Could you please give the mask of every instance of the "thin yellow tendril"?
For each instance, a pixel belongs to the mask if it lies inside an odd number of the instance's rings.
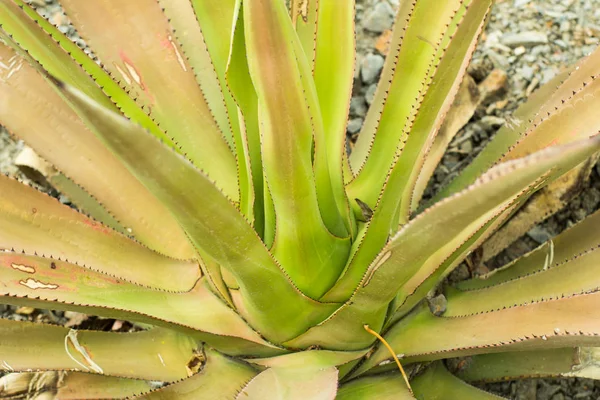
[[[364,329],[369,333],[373,335],[382,342],[384,346],[388,349],[395,361],[401,373],[410,392],[413,393],[412,389],[409,382],[408,378],[398,358],[392,348],[384,338],[376,332],[371,329],[368,325],[364,325]]]

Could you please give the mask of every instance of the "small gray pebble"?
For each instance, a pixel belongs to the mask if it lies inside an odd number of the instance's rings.
[[[551,53],[552,50],[550,46],[548,45],[537,45],[539,46],[535,46],[531,51],[531,54],[534,56],[538,56]]]
[[[363,82],[369,84],[374,82],[379,76],[383,67],[384,63],[384,59],[382,56],[375,54],[368,54],[363,60],[361,64],[361,77]]]
[[[481,120],[481,124],[488,128],[497,128],[501,126],[505,123],[505,119],[500,117],[493,116],[489,115],[491,116],[484,116]]]
[[[541,85],[542,84],[544,84],[548,82],[556,76],[556,71],[553,69],[546,69],[542,71]]]
[[[394,11],[390,4],[385,1],[380,1],[374,8],[367,16],[364,20],[363,23],[364,28],[368,30],[376,33],[380,33],[386,30],[386,29],[390,29],[393,24],[394,18]]]
[[[526,32],[512,33],[507,33],[501,36],[501,40],[504,45],[514,48],[519,46],[530,47],[548,43],[548,38],[546,33],[537,31],[524,31]]]
[[[370,85],[365,95],[365,99],[367,103],[367,104],[371,105],[372,101],[373,102],[377,86],[377,84],[373,84],[371,85]]]
[[[71,200],[66,196],[62,194],[60,194],[58,199],[61,204],[67,204],[71,203]]]
[[[347,132],[351,134],[354,134],[360,131],[361,128],[363,123],[363,119],[361,118],[356,118],[349,120],[349,121],[347,125]]]
[[[518,73],[524,78],[529,81],[530,81],[533,79],[534,75],[534,69],[530,66],[526,65],[518,69]]]
[[[514,0],[513,4],[515,8],[520,8],[528,4],[532,0]]]
[[[359,96],[355,96],[351,98],[350,107],[350,114],[362,117],[366,116],[368,108],[364,98]]]
[[[537,225],[527,232],[527,235],[537,242],[539,243],[543,243],[550,239],[550,235],[547,230],[546,230],[541,226]]]

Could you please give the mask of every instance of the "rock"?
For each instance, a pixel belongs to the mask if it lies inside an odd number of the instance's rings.
[[[63,204],[67,205],[71,203],[71,200],[66,196],[62,194],[60,194],[58,198],[59,202],[62,204]]]
[[[531,81],[534,76],[534,69],[530,66],[527,65],[522,67],[517,70],[520,75],[524,78],[529,81]]]
[[[526,48],[523,46],[519,46],[514,49],[514,54],[518,56],[519,56],[525,53],[526,52]]]
[[[22,307],[17,308],[15,312],[18,314],[23,315],[31,315],[35,310],[34,308],[26,306],[22,306]]]
[[[447,169],[452,170],[460,161],[460,157],[456,154],[447,154],[443,157],[442,162],[443,164]]]
[[[361,64],[361,77],[363,82],[369,84],[375,82],[379,76],[383,68],[384,63],[384,59],[382,56],[375,54],[368,54],[363,60]]]
[[[537,45],[531,49],[531,53],[534,57],[538,57],[544,55],[550,54],[552,52],[552,48],[548,45]]]
[[[371,105],[371,104],[374,99],[375,94],[377,86],[377,84],[373,83],[375,84],[370,85],[365,95],[365,99],[367,103],[367,104]]]
[[[510,47],[515,48],[521,46],[527,47],[531,47],[539,45],[548,43],[548,38],[546,33],[537,31],[524,31],[526,32],[512,33],[508,33],[504,34],[501,38],[502,43]]]
[[[535,379],[531,379],[529,380],[523,380],[516,382],[515,394],[514,397],[515,400],[531,400],[536,399],[537,387],[537,383]]]
[[[441,316],[446,310],[447,306],[447,301],[446,297],[442,294],[439,295],[430,299],[428,299],[428,302],[430,310],[433,314],[437,316]]]
[[[471,141],[472,140],[467,140],[460,144],[459,149],[462,152],[466,154],[470,154],[473,149],[473,145]]]
[[[450,273],[449,278],[448,278],[450,282],[459,282],[467,279],[471,277],[470,272],[467,266],[463,263],[462,263],[455,269]]]
[[[44,187],[50,187],[50,183],[46,179],[56,173],[56,171],[52,165],[36,154],[32,148],[25,146],[17,156],[14,161],[14,163],[25,176],[29,179]]]
[[[354,118],[349,121],[347,125],[347,132],[351,134],[354,134],[359,132],[361,128],[363,123],[363,119],[361,118]]]
[[[597,188],[592,188],[583,194],[581,198],[582,202],[582,207],[586,212],[586,213],[590,214],[595,211],[600,203],[600,192]]]
[[[359,96],[355,96],[351,98],[350,107],[350,114],[353,115],[357,116],[362,117],[366,116],[368,109],[367,105],[364,98]]]
[[[527,235],[537,242],[541,244],[547,241],[551,238],[551,236],[548,231],[541,226],[537,225],[527,232]]]
[[[481,120],[481,124],[487,129],[496,129],[505,124],[505,119],[500,117],[493,116],[489,115],[491,116],[484,116]]]
[[[557,71],[553,69],[544,69],[542,72],[541,84],[543,85],[544,84],[548,82],[556,76]]]
[[[509,68],[510,62],[507,57],[493,50],[489,49],[487,52],[488,57],[489,56],[493,63],[496,68],[505,69]]]
[[[567,49],[568,47],[568,46],[567,42],[561,39],[558,39],[554,41],[555,44],[559,46],[563,49]]]
[[[388,29],[392,27],[395,13],[393,9],[390,4],[385,1],[380,1],[374,8],[366,17],[363,22],[363,25],[366,30],[377,33],[381,33]]]
[[[520,8],[526,5],[532,1],[530,0],[514,0],[513,4],[515,8]]]

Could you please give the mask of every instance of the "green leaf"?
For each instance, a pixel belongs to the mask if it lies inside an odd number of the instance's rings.
[[[150,382],[142,380],[113,377],[80,372],[46,371],[48,372],[35,372],[11,373],[0,378],[0,396],[4,398],[43,398],[45,394],[64,400],[77,400],[106,398],[117,399],[124,399],[144,391],[150,390],[153,386]]]
[[[356,176],[346,188],[351,199],[358,198],[373,208],[391,167],[398,153],[402,152],[407,141],[417,113],[421,110],[423,101],[432,83],[432,75],[442,55],[445,44],[443,39],[454,19],[460,17],[465,10],[466,0],[452,0],[441,3],[435,0],[422,0],[416,2],[413,8],[409,1],[400,9],[396,19],[409,18],[408,23],[401,22],[394,28],[392,46],[397,45],[399,49],[388,55],[375,98],[353,152],[350,156],[350,164]],[[462,44],[467,47],[471,39]],[[443,85],[447,85],[447,81],[440,81]]]
[[[98,202],[95,198],[41,157],[29,146],[24,146],[15,157],[14,163],[24,174],[35,182],[39,182],[44,186],[49,185],[57,190],[66,197],[68,202],[83,213],[106,225],[122,234],[128,234],[127,230],[109,213],[103,205]]]
[[[460,379],[479,382],[502,381],[509,379],[547,377],[574,377],[594,379],[598,379],[597,365],[600,355],[599,349],[595,347],[573,347],[544,350],[521,351],[491,354],[482,354],[458,360],[458,367],[455,373]]]
[[[189,378],[160,389],[135,397],[135,399],[154,400],[193,400],[201,398],[207,400],[220,400],[233,398],[245,384],[258,373],[246,364],[237,362],[213,350],[205,348],[204,352],[204,356],[206,360],[200,371],[196,374]]]
[[[148,380],[171,381],[178,380],[188,376],[187,363],[191,360],[198,345],[192,338],[169,330],[156,328],[151,330],[132,333],[114,333],[91,331],[80,331],[57,326],[0,319],[0,332],[2,336],[0,347],[3,367],[16,372],[36,370],[69,370]],[[127,357],[115,357],[115,354],[127,354]]]
[[[56,82],[62,92],[101,138],[123,161],[137,178],[167,206],[188,234],[193,243],[231,273],[239,284],[241,290],[233,298],[238,311],[261,333],[276,343],[290,338],[326,317],[336,308],[337,304],[324,304],[311,300],[300,293],[272,257],[256,233],[234,206],[214,185],[211,180],[186,160],[163,145],[141,128],[100,106],[75,89]]]
[[[237,107],[236,111],[238,118],[242,149],[243,153],[238,155],[238,163],[241,156],[245,163],[246,171],[250,173],[246,181],[240,179],[240,188],[242,193],[240,209],[253,225],[258,234],[264,240],[266,231],[274,233],[275,226],[273,217],[267,229],[265,225],[265,194],[258,115],[258,99],[251,79],[248,65],[245,41],[243,13],[241,1],[237,1],[231,44],[230,54],[225,75],[226,82]],[[272,243],[265,242],[269,247]],[[243,195],[247,190],[247,196]]]
[[[106,209],[101,203],[77,184],[62,173],[57,173],[49,177],[49,182],[57,191],[66,196],[75,207],[83,213],[87,215],[118,232],[124,234],[128,234],[127,229],[120,224]]]
[[[431,77],[431,83],[416,116],[405,145],[394,168],[400,169],[402,173],[399,177],[391,176],[387,184],[402,187],[401,194],[397,200],[399,207],[393,223],[401,226],[407,223],[411,213],[416,207],[420,199],[415,197],[415,186],[431,147],[450,108],[462,81],[480,36],[483,31],[486,17],[492,4],[492,0],[473,0],[465,6],[464,12],[461,7],[457,12],[440,45],[441,57]],[[398,226],[393,226],[394,232]]]
[[[260,149],[260,143],[257,134],[256,143],[249,141],[246,123],[248,118],[256,118],[256,111],[250,116],[240,114],[233,92],[228,85],[228,72],[231,62],[240,63],[243,70],[247,64],[244,52],[244,58],[232,60],[231,50],[234,46],[235,32],[238,28],[236,23],[239,6],[237,0],[191,0],[187,0],[193,7],[197,21],[196,26],[199,24],[209,54],[211,58],[213,68],[218,80],[222,94],[222,103],[227,107],[229,126],[232,133],[238,172],[238,181],[240,192],[240,209],[242,213],[251,223],[255,224],[255,212],[262,220],[262,210],[257,209],[262,206],[261,200],[256,204],[256,191],[262,189],[262,174],[259,189],[255,189],[256,183],[254,168],[260,173],[260,164],[253,166],[251,160],[252,155],[250,148],[254,143]],[[253,90],[247,95],[254,97]],[[190,46],[196,46],[195,42],[191,42]],[[261,228],[261,220],[257,227]],[[243,29],[239,35],[243,36]]]
[[[354,77],[354,67],[356,55],[354,34],[355,30],[354,18],[355,0],[320,0],[318,1],[308,1],[308,8],[318,7],[316,21],[317,28],[314,41],[314,60],[313,75],[323,122],[324,141],[322,145],[317,139],[315,145],[317,154],[321,145],[326,147],[326,155],[333,193],[337,204],[337,209],[341,212],[348,231],[356,231],[355,224],[345,192],[342,163],[346,155],[346,127]]]
[[[437,254],[433,252],[430,246],[437,240],[432,237],[442,238],[440,234],[434,234],[420,251],[428,254],[411,267],[411,255],[402,255],[403,261],[401,268],[412,269],[414,275],[404,283],[397,295],[397,308],[404,307],[401,316],[405,314],[433,288],[474,249],[478,246],[510,216],[514,210],[524,203],[531,194],[547,183],[576,165],[582,158],[568,156],[560,161],[552,162],[549,158],[542,162],[546,166],[538,165],[542,168],[535,173],[534,168],[526,168],[525,163],[536,161],[524,159],[520,168],[527,170],[518,178],[524,178],[528,173],[532,173],[528,179],[540,176],[539,180],[521,181],[521,187],[515,186],[511,195],[502,202],[495,203],[498,199],[492,201],[477,211],[479,200],[486,197],[480,190],[494,191],[493,186],[504,185],[500,182],[493,183],[485,189],[481,187],[472,193],[470,199],[477,198],[474,202],[464,199],[465,203],[459,205],[460,200],[456,198],[437,208],[437,212],[423,219],[412,228],[416,231],[430,224],[438,224],[445,218],[441,213],[447,213],[449,220],[437,226],[440,231],[444,229],[447,233],[455,226],[460,230],[467,228],[460,233],[456,232],[449,242],[445,241]],[[502,179],[517,179],[509,177],[517,172],[513,171]],[[399,249],[403,247],[399,240],[394,247]],[[580,150],[586,151],[586,146],[580,142]],[[413,253],[413,262],[418,259],[417,253]],[[545,158],[540,151],[538,155],[539,159]],[[405,242],[404,246],[416,246]],[[493,175],[484,175],[483,180]],[[588,155],[595,151],[589,151]]]
[[[529,154],[543,148],[554,145],[568,143],[595,135],[600,131],[600,116],[597,112],[600,102],[600,75],[593,77],[591,82],[585,82],[576,94],[572,95],[567,104],[558,107],[556,111],[537,124],[533,125],[521,136],[519,140],[499,161],[512,160]]]
[[[478,1],[465,12],[464,19],[453,36],[455,41],[451,43],[446,57],[442,58],[439,68],[440,73],[435,75],[429,92],[425,97],[422,113],[418,114],[414,127],[415,136],[411,136],[414,140],[409,140],[406,148],[395,161],[385,181],[383,189],[375,205],[373,216],[359,233],[357,240],[353,243],[352,256],[343,274],[335,285],[322,299],[329,301],[342,301],[347,298],[355,291],[366,272],[368,267],[388,240],[391,233],[396,231],[398,220],[397,216],[400,215],[402,224],[406,223],[414,185],[418,176],[418,168],[413,169],[420,161],[416,159],[421,150],[425,151],[424,144],[430,134],[435,135],[438,129],[432,126],[435,116],[441,109],[449,107],[448,92],[455,92],[455,80],[463,74],[467,66],[457,54],[472,52],[479,32],[482,28],[482,19],[488,10],[489,1]],[[412,170],[414,181],[406,180],[410,174],[406,172]],[[447,72],[451,77],[444,76]]]
[[[1,70],[0,75],[10,73],[10,79],[0,79],[0,122],[11,132],[25,141],[44,159],[50,163],[96,200],[140,241],[154,250],[179,258],[194,258],[195,253],[184,232],[163,204],[156,199],[98,139],[38,72],[24,59],[8,47],[0,43],[0,61],[10,66],[10,70]],[[44,33],[39,33],[50,40]]]
[[[345,134],[341,137],[326,129],[324,122],[325,117],[321,111],[320,100],[316,83],[320,83],[312,77],[318,72],[309,63],[293,30],[291,30],[291,41],[297,61],[299,76],[307,107],[313,132],[312,155],[318,202],[322,220],[330,232],[336,236],[346,238],[353,229],[347,197],[344,187],[341,166],[342,156],[345,152]],[[331,18],[325,14],[323,18]],[[348,114],[344,112],[344,119]],[[284,23],[288,22],[284,18]],[[327,27],[327,22],[323,21]],[[343,72],[339,71],[343,77]]]
[[[225,65],[227,61],[229,41],[222,39],[231,37],[231,28],[234,0],[191,1],[187,0],[158,0],[173,29],[173,38],[181,47],[182,54],[186,57],[218,126],[231,145],[234,143],[233,124],[237,123],[235,107],[224,83]]]
[[[175,40],[174,33],[156,0],[146,0],[139,3],[124,2],[117,0],[107,0],[92,3],[69,0],[63,0],[61,4],[70,18],[78,32],[103,62],[104,66],[149,114],[185,151],[187,157],[200,168],[206,171],[225,193],[236,202],[238,198],[237,175],[235,158],[216,122],[198,85],[192,70],[179,45]],[[110,30],[106,30],[105,21],[112,21]]]
[[[173,323],[178,328],[185,331],[192,329],[209,334],[239,337],[272,348],[232,310],[223,303],[207,286],[205,279],[200,279],[193,289],[185,293],[174,293],[154,290],[118,279],[90,269],[58,260],[3,251],[0,255],[0,268],[2,279],[2,287],[0,295],[7,303],[27,304],[31,298],[36,304],[43,303],[46,308],[77,309],[88,314],[168,326]]]
[[[262,372],[250,381],[237,396],[236,400],[248,399],[249,400],[301,400],[305,399],[324,400],[335,400],[337,391],[337,370],[335,367],[323,368],[316,368],[308,364],[295,368],[270,368]]]
[[[600,49],[595,52],[549,82],[533,94],[528,101],[515,111],[512,119],[499,130],[491,141],[469,166],[464,169],[449,185],[444,188],[435,196],[434,201],[441,199],[459,191],[475,181],[477,177],[495,164],[509,152],[516,156],[517,152],[522,152],[519,148],[530,150],[534,148],[538,150],[546,146],[548,142],[565,143],[583,137],[591,131],[595,133],[600,130],[600,124],[597,119],[598,115],[594,112],[593,104],[598,101],[598,96],[592,94],[598,91],[598,60],[600,60]],[[546,127],[544,132],[550,132],[549,141],[541,137],[535,132],[543,133],[535,128],[542,123]],[[520,143],[523,137],[530,130],[531,139],[527,140],[530,144],[522,147]],[[574,116],[572,110],[575,103],[584,103]],[[588,124],[580,128],[575,127],[584,122]],[[561,128],[556,130],[557,123]]]
[[[442,363],[438,362],[428,368],[426,372],[413,380],[412,385],[416,394],[416,398],[420,400],[462,400],[466,399],[473,400],[497,400],[502,398],[469,385],[448,372]]]
[[[342,239],[332,235],[334,222],[325,225],[325,219],[342,221],[338,212],[330,208],[320,210],[321,202],[316,185],[327,193],[331,188],[327,176],[327,165],[318,141],[318,132],[323,130],[320,118],[310,118],[318,114],[318,104],[310,108],[314,100],[306,70],[307,61],[296,49],[299,45],[282,1],[270,0],[250,0],[245,3],[244,14],[246,41],[250,71],[258,96],[265,178],[272,193],[276,219],[275,235],[272,252],[302,292],[313,298],[318,298],[333,284],[343,266],[350,244],[349,239]],[[312,157],[313,129],[315,136],[315,169],[313,173]],[[324,196],[331,200],[332,196]]]
[[[299,368],[307,366],[314,368],[327,368],[341,365],[360,358],[366,354],[367,350],[351,352],[346,352],[342,351],[336,352],[324,350],[311,350],[309,351],[297,352],[280,356],[260,359],[247,359],[248,362],[262,366],[272,368]]]
[[[231,117],[235,120],[236,112],[236,107],[227,89],[226,72],[229,61],[230,53],[230,42],[235,22],[237,9],[236,0],[188,0],[192,5],[208,51],[225,97],[226,103]]]
[[[360,349],[368,346],[375,339],[362,328],[366,323],[374,330],[380,331],[390,303],[400,291],[400,303],[424,282],[433,288],[437,282],[428,280],[448,258],[465,244],[491,220],[511,206],[520,197],[524,198],[542,186],[544,182],[565,172],[598,150],[600,146],[600,136],[572,144],[547,149],[522,159],[499,165],[480,178],[477,183],[462,192],[431,207],[402,228],[383,249],[370,266],[357,290],[349,301],[324,322],[312,328],[305,334],[285,344],[295,347],[305,347],[316,344],[329,349],[339,349],[342,342],[345,349]]]
[[[186,291],[192,288],[201,275],[198,263],[192,260],[188,261],[176,260],[159,254],[143,246],[63,204],[51,197],[8,177],[0,176],[0,190],[3,194],[0,198],[0,248],[31,254],[37,253],[49,257],[60,258],[121,279],[154,288],[173,291]]]
[[[414,279],[408,281],[403,289],[397,294],[393,304],[394,313],[386,322],[386,327],[390,326],[406,315],[436,287],[464,260],[488,238],[491,233],[497,230],[502,223],[508,219],[514,209],[520,207],[527,197],[522,195],[520,200],[511,205],[504,211],[493,217],[488,221],[476,232],[456,250],[428,276],[423,281],[423,276],[419,275],[415,275]]]
[[[482,245],[480,252],[481,262],[485,263],[505,249],[533,228],[562,209],[579,195],[582,188],[586,185],[595,165],[600,158],[600,153],[597,153],[545,187],[533,196],[496,232]]]
[[[399,62],[399,57],[403,42],[415,11],[417,0],[410,0],[401,2],[397,11],[389,47],[390,51],[386,57],[386,61],[383,68],[373,100],[366,117],[359,137],[364,137],[354,147],[348,163],[354,176],[357,174],[368,157],[370,149],[373,143],[382,113],[385,106],[396,71],[396,67]]]
[[[321,22],[319,14],[321,1],[291,0],[290,9],[290,14],[292,22],[295,28],[304,53],[308,61],[312,71],[314,72],[317,43],[317,30]]]
[[[83,373],[73,372],[67,374],[63,379],[62,384],[56,392],[56,396],[62,400],[75,400],[105,398],[117,399],[118,398],[129,398],[137,394],[149,390],[153,384],[147,381],[119,378]]]
[[[600,312],[597,307],[600,296],[600,291],[574,296],[517,306],[495,311],[463,317],[437,317],[432,314],[426,305],[392,327],[384,337],[397,354],[404,354],[404,363],[499,352],[567,347],[577,344],[584,346],[597,346],[600,342]],[[380,346],[369,359],[354,373],[359,374],[389,358],[389,351]]]
[[[574,257],[592,249],[600,243],[600,237],[597,232],[597,228],[600,223],[600,212],[597,212],[558,235],[529,253],[509,264],[480,277],[460,282],[456,285],[459,290],[467,291],[486,288],[519,279],[568,262]]]
[[[105,106],[114,110],[120,109],[125,115],[143,126],[170,146],[175,146],[171,139],[147,114],[109,74],[80,48],[56,27],[42,17],[23,0],[1,0],[0,5],[0,25],[22,49],[27,50],[27,55],[39,62],[44,69],[60,79],[74,86]]]
[[[397,372],[383,375],[378,375],[362,377],[341,385],[338,391],[338,400],[411,400],[416,399],[407,387],[401,374]]]
[[[427,155],[421,168],[415,186],[411,208],[413,212],[419,205],[424,193],[428,186],[431,178],[435,172],[449,145],[460,131],[469,121],[473,116],[483,97],[474,79],[469,74],[465,74],[452,105],[448,111],[440,128],[429,148]]]
[[[450,288],[445,292],[448,301],[446,312],[447,316],[456,316],[480,313],[511,306],[518,304],[526,304],[544,300],[559,298],[597,290],[600,286],[600,280],[598,272],[600,271],[600,237],[595,248],[587,250],[581,254],[571,256],[567,261],[551,266],[540,265],[538,271],[533,272],[529,275],[481,289],[462,291]]]

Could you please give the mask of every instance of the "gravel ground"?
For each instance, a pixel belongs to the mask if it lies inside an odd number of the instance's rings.
[[[469,72],[476,82],[481,82],[494,70],[504,72],[507,78],[506,91],[493,102],[480,105],[473,117],[455,138],[435,174],[425,195],[430,196],[465,166],[485,145],[500,126],[510,120],[511,114],[534,90],[554,77],[561,69],[593,51],[600,41],[600,0],[497,0],[485,33],[474,56]],[[355,140],[372,99],[384,60],[386,39],[393,22],[394,13],[400,0],[358,0],[357,9],[357,66],[348,129],[349,139]],[[597,164],[579,196],[574,199],[560,212],[545,221],[488,263],[487,268],[499,266],[524,253],[600,208],[600,164]],[[487,389],[511,399],[537,400],[600,399],[600,383],[584,379],[555,380],[536,379],[486,385]],[[11,140],[6,132],[0,129],[0,172],[24,178],[12,162],[23,144]],[[49,320],[61,323],[77,322],[77,315],[61,313],[42,313],[27,309],[17,310],[0,305],[0,314],[19,319]],[[34,0],[43,8],[43,13],[55,22],[62,22],[58,7],[54,1]],[[110,321],[107,329],[124,329]],[[65,26],[64,31],[76,39],[74,31]]]

